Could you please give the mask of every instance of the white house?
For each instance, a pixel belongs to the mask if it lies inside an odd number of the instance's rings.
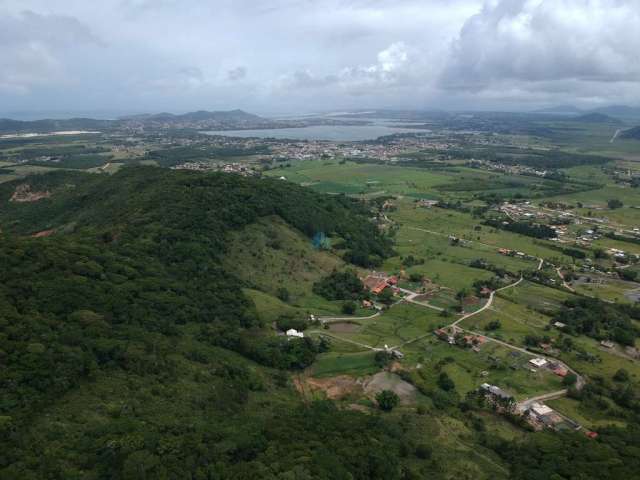
[[[286,331],[286,335],[289,337],[293,337],[302,338],[304,337],[304,333],[303,332],[299,332],[295,329],[290,329]]]
[[[544,366],[549,362],[543,358],[534,358],[530,360],[529,359],[529,363],[534,366],[538,368],[540,368]]]

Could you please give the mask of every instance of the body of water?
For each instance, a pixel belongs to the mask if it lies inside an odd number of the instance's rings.
[[[202,133],[213,135],[218,135],[247,138],[251,137],[302,140],[350,141],[356,141],[373,140],[379,137],[399,133],[424,133],[428,130],[418,129],[399,128],[382,124],[373,124],[375,125],[353,126],[325,126],[325,125],[294,128],[261,129],[247,130],[207,131]]]

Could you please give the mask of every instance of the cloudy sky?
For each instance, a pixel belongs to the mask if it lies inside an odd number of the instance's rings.
[[[241,108],[258,113],[277,113],[364,108],[528,109],[551,105],[599,106],[605,104],[640,104],[640,0],[99,0],[0,0],[0,113],[23,111],[109,111],[121,113]]]

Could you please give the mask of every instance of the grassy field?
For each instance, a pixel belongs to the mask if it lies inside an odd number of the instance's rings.
[[[593,408],[586,408],[583,403],[573,399],[565,397],[545,402],[552,408],[576,421],[584,427],[591,430],[598,430],[599,428],[612,425],[624,427],[626,422],[619,420],[615,420],[605,415],[600,411]]]
[[[448,363],[441,367],[452,379],[456,386],[456,390],[462,395],[477,388],[483,383],[487,382],[501,387],[513,395],[519,400],[561,388],[561,379],[547,370],[541,369],[534,373],[530,371],[527,363],[530,357],[492,342],[485,343],[478,352],[451,345],[437,339],[432,335],[422,340],[406,347],[408,358],[418,363],[422,369],[427,369],[426,379],[435,387],[438,374],[434,369],[440,361],[448,359]]]
[[[332,314],[339,313],[343,302],[330,302],[311,292],[313,284],[336,269],[344,268],[344,262],[336,256],[313,248],[310,241],[300,233],[291,229],[282,220],[272,217],[260,221],[235,234],[229,243],[230,249],[225,258],[226,265],[241,278],[251,285],[261,286],[265,293],[275,297],[283,287],[289,294],[288,306],[316,314]],[[371,314],[360,310],[356,314]]]
[[[379,192],[383,192],[387,194],[408,195],[430,191],[436,186],[445,184],[452,179],[449,175],[433,172],[423,169],[388,166],[372,164],[359,164],[348,162],[341,164],[336,162],[303,161],[294,163],[290,168],[283,168],[271,170],[265,173],[271,176],[284,176],[290,181],[308,186],[325,193],[368,194]]]
[[[320,355],[311,368],[309,373],[316,377],[329,377],[339,375],[348,375],[359,376],[372,374],[380,370],[374,361],[374,352],[370,351],[351,353],[335,352],[331,352]]]
[[[453,210],[437,208],[415,208],[415,204],[410,201],[398,201],[397,210],[390,215],[400,226],[402,235],[398,235],[400,247],[413,243],[424,242],[427,235],[442,237],[440,241],[440,248],[444,248],[444,244],[448,244],[448,236],[453,235],[466,242],[469,248],[475,251],[477,256],[481,256],[496,264],[514,270],[535,268],[535,264],[510,257],[505,257],[497,253],[498,248],[507,248],[523,252],[530,255],[547,259],[557,259],[561,262],[570,262],[570,258],[551,248],[551,242],[546,242],[502,230],[494,229],[481,224],[482,220],[475,218],[470,214]],[[429,234],[415,230],[414,239],[404,229],[411,230],[416,228],[427,230],[434,233]],[[456,246],[455,256],[464,255],[464,250],[460,251]],[[418,232],[424,235],[418,237]]]

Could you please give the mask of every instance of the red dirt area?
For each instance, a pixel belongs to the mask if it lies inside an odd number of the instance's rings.
[[[349,395],[362,393],[362,385],[357,379],[344,375],[336,377],[321,379],[310,377],[306,378],[306,385],[313,390],[319,390],[324,392],[327,398],[335,400],[341,399]]]
[[[55,231],[56,230],[51,229],[50,230],[46,230],[35,233],[31,235],[31,237],[36,238],[48,237],[52,235]]]

